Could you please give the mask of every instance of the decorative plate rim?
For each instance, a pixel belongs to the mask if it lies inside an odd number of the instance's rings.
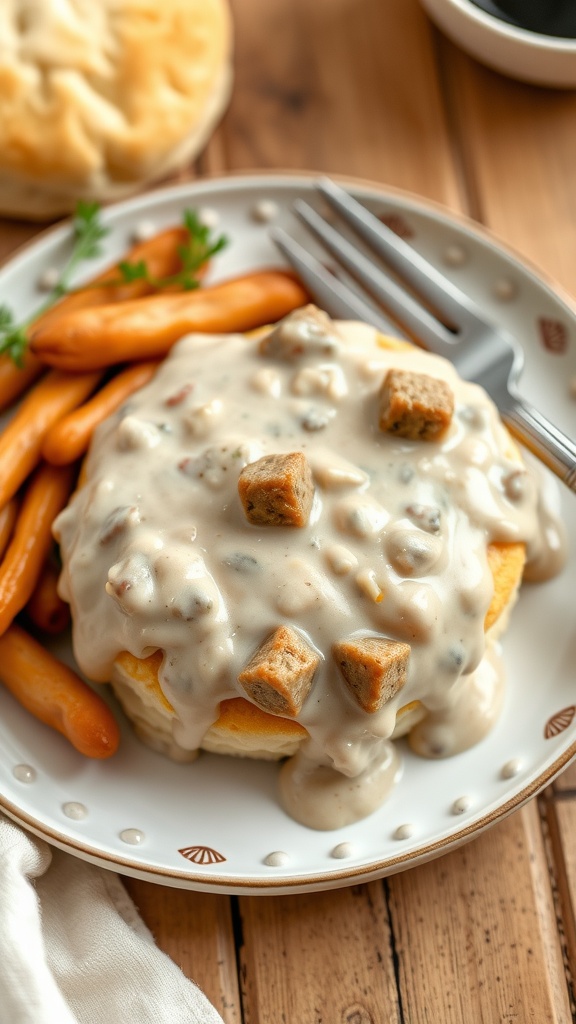
[[[341,869],[315,871],[311,874],[243,878],[220,874],[198,873],[142,862],[128,856],[97,849],[41,822],[0,793],[0,808],[11,818],[51,844],[104,867],[159,883],[190,889],[226,893],[251,891],[256,894],[307,891],[370,880],[425,862],[468,841],[527,802],[553,780],[576,756],[576,740],[517,792],[457,830],[396,855]],[[499,255],[503,255],[518,265],[519,269],[567,310],[576,322],[576,303],[552,277],[499,238],[496,234],[460,212],[454,212],[441,203],[395,187],[347,175],[332,175],[336,180],[377,200],[398,202],[411,212],[420,213],[446,228],[459,228]],[[116,215],[133,212],[136,218],[162,202],[201,200],[206,192],[225,193],[231,189],[239,193],[260,186],[278,189],[309,188],[320,175],[311,171],[267,171],[208,175],[193,181],[168,186],[140,194],[105,208],[104,215],[114,221]],[[65,235],[70,225],[69,218],[43,230],[20,246],[0,263],[0,271],[39,247],[54,235]]]
[[[394,874],[405,866],[414,867],[442,855],[446,848],[446,852],[464,844],[520,808],[552,782],[576,757],[576,741],[545,770],[507,801],[457,832],[407,852],[381,861],[340,870],[315,873],[309,876],[299,876],[292,882],[283,877],[263,879],[239,879],[234,876],[213,875],[192,875],[188,872],[140,864],[126,857],[100,852],[95,854],[93,849],[73,839],[63,838],[56,830],[40,825],[25,812],[21,812],[0,794],[0,809],[17,823],[25,826],[36,835],[66,852],[72,852],[95,864],[113,870],[124,869],[125,874],[163,884],[173,884],[176,880],[186,883],[175,887],[224,894],[246,889],[265,894],[270,891],[301,892],[330,887],[330,883],[344,881],[353,884]]]

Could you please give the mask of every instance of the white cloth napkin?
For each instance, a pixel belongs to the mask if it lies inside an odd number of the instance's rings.
[[[117,876],[51,847],[0,815],[0,1021],[4,1024],[142,1024],[223,1024],[222,1019],[203,994],[157,946]]]

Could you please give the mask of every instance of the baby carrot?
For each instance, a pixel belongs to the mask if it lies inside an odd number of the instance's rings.
[[[88,401],[59,420],[48,432],[43,443],[42,456],[53,465],[62,465],[71,463],[84,454],[89,445],[93,431],[100,423],[124,402],[126,398],[149,381],[159,365],[157,360],[136,364],[120,372]]]
[[[4,554],[12,535],[18,511],[18,501],[13,497],[0,511],[0,557]]]
[[[30,348],[44,363],[72,372],[91,370],[121,362],[163,357],[178,339],[190,332],[224,333],[248,330],[263,324],[273,322],[308,301],[307,294],[293,275],[282,271],[261,271],[215,285],[181,293],[158,294],[127,302],[74,311],[63,315],[55,322],[31,329]]]
[[[101,759],[111,756],[118,748],[120,736],[118,724],[106,702],[73,671],[54,657],[39,643],[17,625],[12,625],[0,638],[0,679],[20,703],[41,721],[64,735],[79,752],[89,757]]]
[[[115,264],[93,279],[84,287],[65,297],[34,320],[34,328],[56,322],[60,316],[75,310],[134,299],[157,290],[149,280],[142,279],[114,284],[110,282],[122,280],[119,265]],[[187,228],[179,226],[167,229],[136,245],[129,250],[122,261],[134,264],[145,262],[149,277],[159,280],[174,275],[181,269],[180,249],[188,239]],[[45,368],[41,362],[28,351],[25,355],[23,365],[19,366],[7,355],[0,355],[0,411],[8,407],[38,379]],[[205,268],[200,268],[196,275],[202,277]]]
[[[43,464],[37,470],[29,483],[23,499],[13,535],[0,566],[0,635],[6,630],[16,615],[25,605],[31,596],[39,577],[52,541],[51,526],[55,517],[67,502],[73,482],[73,472],[70,467],[58,468]]]
[[[110,283],[121,280],[121,272],[119,266],[115,264],[93,279],[87,285],[67,296],[50,308],[35,321],[33,328],[44,326],[75,310],[134,299],[154,291],[154,287],[145,279],[137,279],[131,282]],[[123,258],[123,262],[134,264],[144,262],[151,277],[158,279],[171,276],[181,268],[179,249],[188,239],[188,231],[183,227],[173,227],[156,234],[150,239],[137,244],[129,250]]]
[[[22,366],[16,364],[9,356],[4,354],[0,355],[0,411],[6,409],[38,379],[45,369],[41,362],[29,352],[26,352]]]
[[[72,375],[52,370],[32,388],[0,436],[0,508],[9,501],[39,461],[44,437],[55,422],[86,399],[100,381],[102,373],[89,373]]]
[[[26,612],[30,620],[42,631],[51,634],[57,634],[66,629],[70,622],[70,607],[60,596],[57,587],[59,576],[59,568],[50,556],[45,562],[31,596],[26,605]]]

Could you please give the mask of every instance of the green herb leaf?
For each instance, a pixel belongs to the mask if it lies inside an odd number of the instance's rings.
[[[109,233],[111,229],[101,223],[99,203],[87,203],[82,201],[77,204],[73,220],[74,243],[71,255],[61,274],[55,289],[56,297],[63,295],[69,290],[70,280],[78,265],[85,260],[96,258],[102,253],[102,241]]]
[[[27,328],[34,320],[63,296],[73,290],[71,280],[79,264],[99,256],[102,251],[102,242],[111,230],[102,223],[100,207],[98,203],[78,202],[73,218],[73,244],[71,253],[45,303],[28,319],[21,324],[17,324],[10,309],[6,305],[0,306],[0,353],[7,353],[19,367],[23,364],[27,346]],[[152,276],[145,261],[120,261],[119,266],[120,279],[107,281],[108,286],[144,280],[157,290],[173,285],[179,285],[187,291],[199,287],[198,273],[201,267],[228,244],[228,239],[223,235],[212,239],[210,228],[202,224],[195,210],[187,209],[183,215],[183,223],[188,232],[188,240],[178,249],[183,269],[168,277],[157,279]]]
[[[133,263],[126,261],[118,263],[122,282],[131,282],[137,280],[145,280],[154,288],[158,290],[174,285],[179,285],[185,290],[192,290],[199,286],[198,273],[202,266],[228,244],[228,239],[223,235],[212,238],[210,228],[201,222],[196,212],[187,208],[183,214],[183,223],[188,233],[188,240],[177,250],[183,267],[176,274],[163,278],[155,278],[150,273],[144,260]]]
[[[12,313],[7,306],[3,305],[0,308],[0,353],[6,353],[19,366],[23,365],[24,357],[27,344],[27,340],[25,327],[17,325],[15,321]]]
[[[186,209],[183,216],[183,222],[189,234],[189,239],[186,245],[179,248],[184,270],[189,274],[199,270],[201,266],[225,247],[228,243],[227,236],[221,235],[214,239],[211,238],[211,229],[202,223],[194,210]]]
[[[111,230],[100,221],[100,206],[96,203],[78,202],[73,219],[73,234],[72,251],[55,285],[51,290],[46,301],[36,310],[32,316],[20,324],[16,323],[10,309],[4,305],[0,307],[0,352],[8,355],[18,366],[22,366],[27,347],[27,329],[31,322],[54,304],[57,300],[70,291],[70,281],[78,265],[82,262],[100,255],[102,248],[101,243]]]
[[[11,329],[14,325],[13,315],[10,309],[3,303],[0,307],[0,331],[4,332]]]
[[[133,263],[129,261],[122,261],[118,264],[120,272],[122,276],[122,281],[127,282],[132,282],[138,280],[148,280],[148,269],[144,259]]]

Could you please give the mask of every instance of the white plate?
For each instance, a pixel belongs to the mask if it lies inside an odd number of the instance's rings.
[[[390,801],[366,820],[331,833],[307,830],[284,815],[276,798],[277,765],[206,755],[189,767],[172,764],[141,746],[125,724],[120,753],[108,762],[90,762],[74,751],[65,740],[31,717],[0,687],[0,805],[6,813],[58,847],[103,866],[173,886],[217,892],[278,893],[330,888],[378,877],[418,864],[466,841],[533,796],[576,756],[576,617],[574,613],[574,571],[576,564],[575,497],[567,492],[561,495],[573,549],[564,574],[547,584],[524,588],[503,646],[509,681],[504,711],[493,732],[476,747],[452,759],[430,763],[403,749],[404,775]],[[576,435],[576,398],[569,389],[576,376],[576,310],[536,273],[475,226],[415,197],[366,185],[353,185],[353,191],[466,290],[523,341],[527,356],[521,391],[572,436]],[[214,278],[280,262],[268,236],[269,224],[258,217],[265,199],[276,222],[299,230],[289,210],[296,196],[314,197],[310,177],[265,175],[211,180],[144,195],[105,211],[112,230],[106,245],[106,258],[90,268],[90,273],[125,250],[140,222],[151,222],[158,228],[178,221],[185,206],[213,210],[232,243],[216,263]],[[0,301],[8,301],[20,316],[30,312],[39,302],[37,284],[43,270],[62,263],[70,238],[65,226],[41,237],[0,271]]]

